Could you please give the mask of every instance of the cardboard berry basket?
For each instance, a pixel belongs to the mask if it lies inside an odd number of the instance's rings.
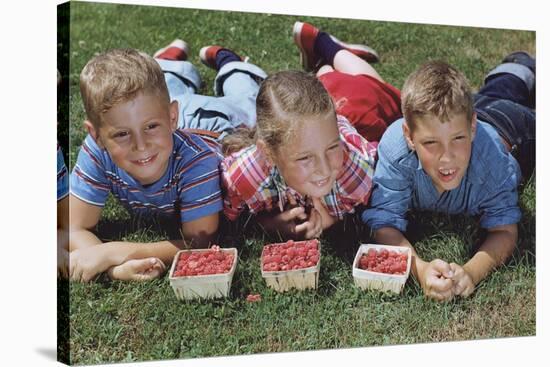
[[[357,251],[353,264],[352,271],[355,285],[362,289],[374,289],[382,291],[390,291],[399,294],[403,289],[410,272],[411,264],[411,257],[412,253],[410,249],[406,247],[382,245],[376,244],[362,244]],[[372,248],[378,251],[384,249],[391,251],[395,251],[407,254],[407,267],[404,274],[390,274],[365,270],[359,268],[359,261],[362,255],[367,253],[370,248]]]
[[[265,271],[263,261],[267,245],[263,248],[261,259],[261,269],[262,277],[265,279],[267,286],[279,292],[284,292],[293,289],[301,290],[308,289],[316,289],[318,286],[321,259],[320,257],[321,251],[320,242],[317,240],[309,240],[316,242],[319,257],[318,260],[314,266],[291,270]],[[271,244],[268,246],[281,246],[286,243],[277,243],[275,244]],[[297,244],[306,243],[310,241],[294,241]]]
[[[225,252],[230,252],[234,256],[232,265],[229,271],[221,274],[201,275],[175,276],[176,266],[181,253],[200,253],[212,250],[210,249],[203,249],[181,250],[177,252],[172,263],[169,275],[169,280],[177,298],[181,300],[185,300],[200,298],[208,299],[228,297],[234,273],[237,265],[238,253],[236,248],[221,248],[220,251]]]

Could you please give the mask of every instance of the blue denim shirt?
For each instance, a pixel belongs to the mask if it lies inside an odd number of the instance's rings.
[[[385,227],[393,227],[404,232],[407,226],[406,213],[411,209],[457,214],[461,213],[474,216],[480,215],[480,227],[487,228],[517,223],[522,216],[518,205],[518,195],[517,188],[522,177],[518,163],[505,149],[496,130],[488,124],[478,120],[475,138],[472,144],[472,153],[467,171],[457,188],[439,194],[427,173],[423,170],[416,153],[408,148],[402,130],[403,118],[390,125],[380,141],[378,149],[379,158],[373,179],[374,185],[370,206],[362,214],[362,220],[373,230]]]

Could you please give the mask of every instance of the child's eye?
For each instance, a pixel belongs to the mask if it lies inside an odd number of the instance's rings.
[[[329,150],[334,150],[339,148],[340,147],[340,143],[336,144],[335,144],[329,147]]]
[[[437,142],[435,141],[426,141],[422,143],[424,144],[422,145],[429,146],[433,145]]]
[[[465,136],[459,136],[455,137],[455,140],[461,140],[465,138]]]
[[[312,157],[308,156],[304,156],[299,158],[298,157],[297,161],[306,161],[310,159]]]
[[[147,130],[151,130],[156,128],[160,125],[157,123],[151,123],[147,125]]]
[[[118,132],[113,135],[113,137],[118,139],[123,138],[127,136],[128,136],[128,132],[122,131],[120,132]]]

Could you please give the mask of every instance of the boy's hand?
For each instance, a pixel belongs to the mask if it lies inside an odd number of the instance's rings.
[[[57,257],[57,277],[59,278],[63,278],[67,279],[69,276],[69,253],[66,249],[59,247],[58,246]]]
[[[451,266],[446,262],[440,259],[436,259],[426,264],[424,269],[419,274],[419,280],[426,296],[440,301],[449,301],[454,297],[453,286],[453,279],[452,281],[453,274]]]
[[[153,257],[148,258],[129,260],[119,265],[113,267],[109,269],[108,273],[111,279],[138,281],[145,281],[160,277],[166,270],[165,264],[160,259]]]
[[[475,285],[471,277],[463,267],[455,263],[451,263],[450,266],[452,270],[453,274],[453,291],[454,295],[463,297],[467,297],[472,294],[475,289]]]
[[[70,279],[76,281],[88,282],[94,279],[99,274],[107,270],[111,265],[106,260],[106,255],[107,256],[104,245],[94,245],[92,246],[86,247],[74,250],[70,254],[70,272],[69,270]]]

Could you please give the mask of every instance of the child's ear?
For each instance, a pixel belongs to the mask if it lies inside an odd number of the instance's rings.
[[[99,132],[89,120],[85,120],[83,123],[85,129],[88,133],[94,140],[98,146],[102,149],[104,148],[104,147],[99,137]]]
[[[472,142],[474,140],[477,128],[477,114],[474,112],[472,117],[470,130],[471,132],[471,138]]]
[[[170,103],[169,110],[170,125],[172,130],[174,131],[178,128],[179,110],[179,106],[178,101],[175,100]]]
[[[412,140],[411,130],[409,126],[405,120],[402,126],[404,136],[407,144],[409,148],[410,149],[414,151],[415,149],[414,144]]]

